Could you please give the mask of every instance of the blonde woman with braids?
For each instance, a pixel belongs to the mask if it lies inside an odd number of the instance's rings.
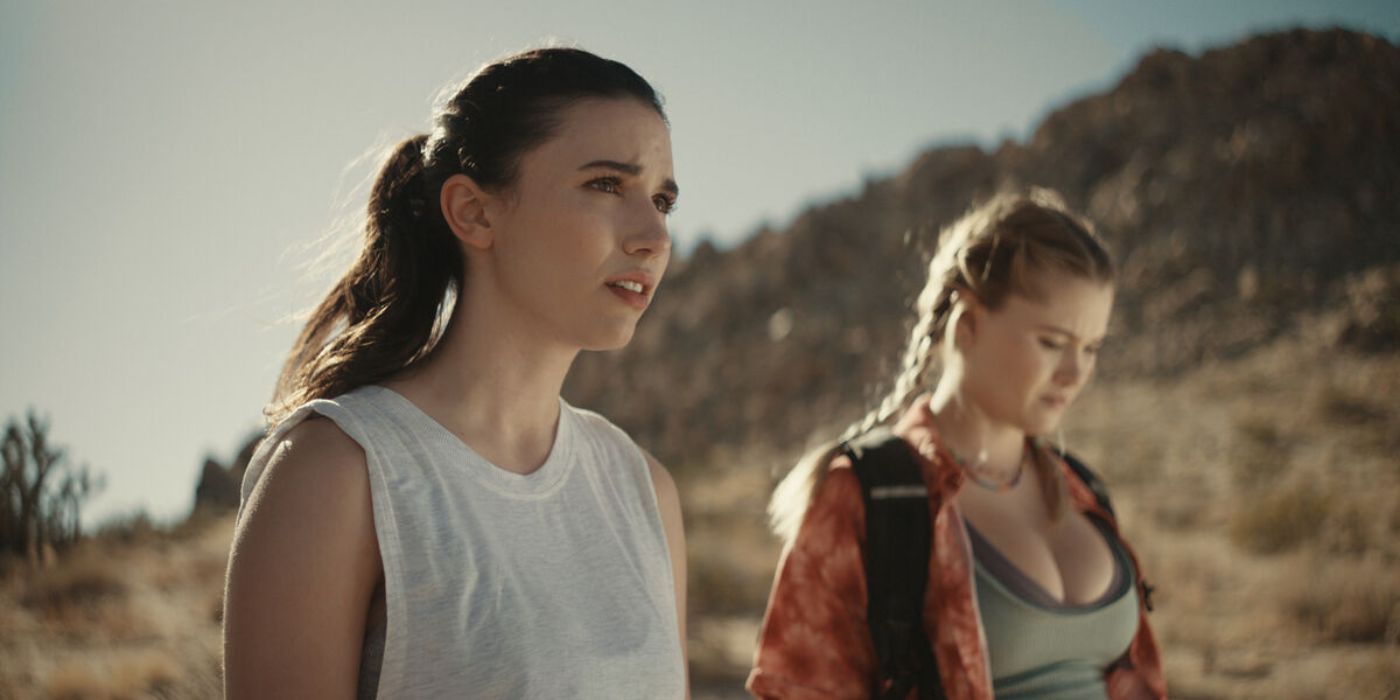
[[[834,442],[804,457],[777,488],[770,507],[775,529],[786,545],[767,610],[748,690],[759,698],[864,698],[884,695],[867,615],[865,515],[862,490],[841,445],[885,424],[906,444],[926,484],[932,529],[922,626],[942,683],[920,695],[965,700],[994,698],[1164,698],[1158,651],[1146,617],[1146,592],[1140,568],[1110,513],[1046,440],[1091,376],[1109,321],[1114,291],[1112,260],[1086,222],[1067,210],[1054,194],[1040,189],[1024,196],[1000,196],[973,210],[944,231],[917,303],[918,317],[893,392]]]
[[[361,254],[316,310],[294,345],[268,413],[273,428],[247,468],[227,580],[224,639],[225,687],[228,698],[678,698],[686,696],[684,543],[677,490],[667,472],[610,421],[560,399],[562,383],[580,349],[613,349],[628,343],[667,266],[671,249],[666,220],[676,198],[669,130],[659,97],[645,80],[623,64],[572,48],[545,48],[514,55],[483,67],[437,110],[431,132],[407,138],[388,156],[372,188]]]

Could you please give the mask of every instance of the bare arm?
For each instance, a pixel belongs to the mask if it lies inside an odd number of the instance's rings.
[[[255,486],[235,531],[226,589],[224,632],[225,694],[227,698],[351,698],[355,696],[366,615],[372,594],[383,572],[375,533],[365,457],[360,447],[329,420],[313,418],[293,428],[277,447],[259,483]]]
[[[680,641],[687,678],[687,697],[690,697],[686,623],[687,561],[684,528],[680,498],[674,481],[667,470],[649,453],[645,452],[671,556]]]

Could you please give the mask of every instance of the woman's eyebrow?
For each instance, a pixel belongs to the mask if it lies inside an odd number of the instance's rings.
[[[640,175],[644,169],[641,165],[634,163],[628,163],[603,159],[590,161],[582,166],[578,170],[603,169],[620,172],[634,177]],[[674,180],[668,178],[662,184],[662,188],[673,195],[679,195],[679,189]]]
[[[1072,339],[1077,339],[1077,336],[1072,332],[1063,328],[1049,324],[1039,324],[1036,329],[1040,330],[1064,335]]]
[[[1078,336],[1069,330],[1049,324],[1039,324],[1037,327],[1038,330],[1050,332],[1063,335],[1073,340],[1079,340]],[[1107,338],[1107,334],[1098,338],[1096,342],[1101,342]]]

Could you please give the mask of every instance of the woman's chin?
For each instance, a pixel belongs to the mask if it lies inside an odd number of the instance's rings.
[[[635,334],[635,324],[627,324],[626,326],[612,329],[607,332],[592,334],[581,345],[583,350],[594,351],[605,351],[618,350],[626,347],[631,341]]]
[[[1024,427],[1027,435],[1032,437],[1041,436],[1047,436],[1052,434],[1059,429],[1062,422],[1063,415],[1062,411],[1056,411],[1051,414],[1046,414],[1031,416]]]

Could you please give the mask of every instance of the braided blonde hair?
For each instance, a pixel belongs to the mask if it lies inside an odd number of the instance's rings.
[[[1056,192],[1045,189],[1035,189],[1023,194],[1000,194],[968,212],[941,231],[937,251],[928,264],[928,280],[915,301],[916,320],[902,358],[901,368],[889,393],[869,412],[849,426],[840,437],[805,454],[778,485],[768,507],[772,528],[788,545],[794,540],[812,496],[843,444],[903,414],[932,381],[938,358],[950,350],[952,335],[944,331],[955,325],[964,306],[956,303],[960,294],[970,294],[991,310],[999,309],[1011,293],[1037,299],[1043,295],[1034,282],[1041,272],[1055,270],[1102,283],[1111,283],[1115,273],[1110,255],[1088,222],[1070,211]],[[1032,462],[1045,488],[1046,503],[1053,516],[1060,514],[1063,489],[1057,463],[1044,442],[1036,439]],[[934,350],[942,343],[941,353]]]

